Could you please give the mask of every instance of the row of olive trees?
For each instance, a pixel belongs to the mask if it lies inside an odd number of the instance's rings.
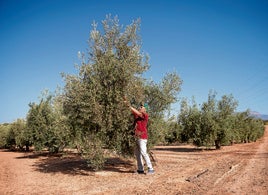
[[[51,95],[41,98],[39,103],[29,103],[29,109],[26,120],[22,119],[19,119],[12,123],[8,124],[4,124],[0,125],[0,147],[4,148],[17,149],[29,151],[30,147],[33,146],[36,151],[40,151],[46,149],[51,152],[55,152],[62,151],[64,147],[70,143],[69,134],[69,129],[66,122],[65,118],[62,114],[61,108],[58,103],[57,98],[52,99]]]
[[[0,124],[0,148],[8,148],[13,149],[17,148],[22,149],[23,147],[27,148],[28,151],[29,149],[30,144],[29,144],[27,139],[24,139],[26,123],[25,120],[19,119],[14,122],[10,124],[8,123]]]
[[[264,131],[264,125],[262,120],[251,117],[249,111],[247,111],[240,113],[235,112],[238,102],[234,99],[232,95],[224,95],[220,100],[216,100],[216,93],[209,92],[208,100],[202,104],[200,109],[193,99],[192,105],[190,105],[186,99],[182,100],[181,105],[181,109],[176,123],[173,122],[173,130],[171,130],[166,138],[171,142],[177,141],[184,142],[191,142],[197,146],[203,146],[210,147],[215,145],[217,149],[221,149],[221,145],[228,145],[234,143],[248,142],[255,141],[263,135]]]
[[[193,105],[188,105],[186,98],[181,103],[181,110],[178,116],[177,122],[172,118],[166,120],[163,116],[153,116],[160,114],[153,112],[153,105],[150,110],[151,117],[149,126],[150,142],[153,146],[158,143],[191,142],[198,146],[205,146],[209,147],[214,145],[219,148],[223,145],[228,145],[234,143],[241,143],[255,141],[263,135],[264,129],[262,120],[251,117],[249,111],[238,113],[234,112],[237,103],[232,96],[223,96],[221,100],[217,101],[214,94],[209,94],[208,101],[202,104],[200,109],[193,100]],[[52,96],[48,96],[41,99],[39,104],[33,103],[29,104],[30,109],[26,120],[19,119],[11,124],[0,124],[0,147],[29,150],[29,146],[33,146],[35,150],[41,150],[45,148],[52,152],[62,151],[66,146],[71,147],[77,147],[82,152],[84,145],[90,145],[90,139],[84,140],[85,144],[77,142],[77,131],[75,134],[71,129],[70,122],[63,113],[62,105],[59,96],[52,100]],[[103,146],[111,149],[118,143],[111,143],[99,142],[100,148],[93,147],[92,153],[87,154],[89,159],[97,156],[100,158],[103,151]],[[131,124],[128,130],[128,137],[125,141],[128,147],[118,152],[125,153],[131,153],[131,143],[134,139],[131,135]]]

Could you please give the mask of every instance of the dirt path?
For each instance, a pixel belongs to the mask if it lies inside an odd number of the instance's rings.
[[[153,151],[158,160],[157,166],[155,166],[156,172],[154,175],[139,175],[133,174],[135,167],[134,160],[122,161],[116,158],[110,159],[104,171],[95,173],[89,170],[86,166],[85,162],[76,156],[70,155],[49,157],[45,155],[39,155],[23,153],[17,153],[0,150],[0,195],[9,194],[70,194],[74,195],[79,194],[129,194],[240,194],[253,194],[268,195],[268,127],[267,125],[264,137],[253,143],[241,144],[225,147],[219,151],[214,150],[206,151],[199,150],[191,145],[156,147]]]

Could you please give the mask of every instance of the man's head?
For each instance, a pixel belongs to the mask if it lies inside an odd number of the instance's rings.
[[[144,113],[148,112],[148,108],[149,108],[147,103],[140,103],[139,111],[143,113]]]

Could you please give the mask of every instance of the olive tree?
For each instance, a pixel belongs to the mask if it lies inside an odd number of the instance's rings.
[[[149,142],[152,146],[160,142],[164,142],[166,136],[171,129],[169,128],[173,128],[171,124],[171,119],[166,118],[165,115],[170,109],[170,107],[173,103],[177,102],[177,94],[180,92],[181,88],[182,81],[179,76],[175,73],[166,73],[166,74],[160,82],[161,83],[156,83],[152,81],[146,82],[145,89],[145,100],[149,105],[149,112],[150,116],[149,125],[149,138],[150,136]]]
[[[53,105],[53,101],[52,95],[48,95],[48,96],[41,99],[39,103],[30,103],[29,106],[30,108],[27,115],[26,124],[26,129],[25,133],[30,137],[30,142],[34,145],[35,150],[39,151],[46,148],[51,152],[55,153],[62,149],[66,143],[63,141],[65,133],[61,132],[66,129],[64,124],[60,119],[61,115],[57,111],[57,106]]]
[[[192,142],[197,145],[201,145],[201,140],[202,138],[200,137],[201,133],[201,113],[193,97],[192,102],[191,106],[185,97],[183,98],[181,102],[181,106],[179,115],[178,116],[178,128],[180,127],[182,128],[181,135],[181,141],[184,142]]]
[[[149,69],[149,56],[141,52],[141,39],[139,35],[140,27],[140,19],[135,20],[129,25],[125,27],[120,25],[117,17],[107,16],[101,23],[103,28],[99,29],[97,23],[93,22],[89,40],[89,48],[87,53],[80,53],[81,64],[77,66],[78,74],[70,75],[63,75],[66,81],[63,97],[63,110],[68,120],[71,135],[73,142],[93,167],[97,169],[102,168],[105,161],[105,152],[104,148],[114,151],[121,155],[125,155],[132,154],[133,140],[131,133],[133,129],[132,124],[132,118],[128,107],[124,104],[123,99],[126,98],[134,105],[146,100],[152,110],[159,109],[155,112],[163,112],[166,108],[166,106],[174,101],[172,97],[180,84],[173,84],[179,80],[174,76],[163,79],[163,83],[158,85],[151,85],[142,77],[144,72]],[[154,91],[159,96],[158,100],[164,100],[161,107],[156,103],[153,102],[153,95]],[[151,114],[156,116],[158,114]]]

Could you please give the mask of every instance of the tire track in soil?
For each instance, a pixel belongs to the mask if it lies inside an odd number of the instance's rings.
[[[220,194],[251,194],[268,195],[268,126],[265,126],[265,131],[264,135],[261,139],[256,141],[255,143],[243,144],[238,147],[238,150],[232,153],[242,156],[235,161],[234,161],[227,171],[222,174],[222,176],[217,178],[212,190],[209,191],[208,194],[212,194],[216,192]]]

